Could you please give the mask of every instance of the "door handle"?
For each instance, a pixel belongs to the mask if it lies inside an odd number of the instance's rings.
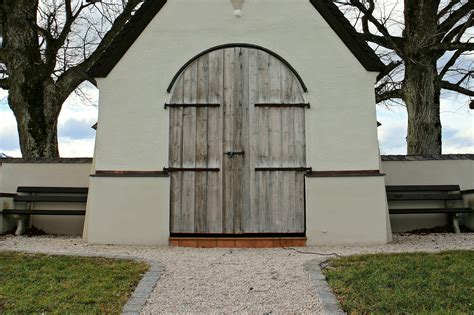
[[[228,158],[232,158],[236,155],[243,155],[246,153],[243,151],[230,151],[223,153],[228,156],[230,157]]]

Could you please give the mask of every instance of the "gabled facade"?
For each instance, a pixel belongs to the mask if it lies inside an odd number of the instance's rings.
[[[390,240],[390,226],[388,218],[384,178],[381,174],[376,125],[374,83],[381,66],[373,51],[359,38],[331,1],[303,0],[253,0],[244,2],[242,18],[234,16],[230,0],[173,0],[169,1],[146,1],[92,71],[100,91],[100,105],[93,173],[91,177],[84,237],[91,243],[167,244],[170,236],[242,236],[287,235],[306,236],[309,244],[352,243],[383,243]]]

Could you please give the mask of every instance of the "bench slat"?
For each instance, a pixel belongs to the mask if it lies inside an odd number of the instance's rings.
[[[0,199],[1,197],[5,197],[9,198],[17,196],[17,194],[15,193],[4,193],[0,192]]]
[[[398,192],[419,191],[459,191],[461,186],[457,185],[387,185],[386,187],[386,191],[389,192]]]
[[[0,211],[0,214],[11,215],[15,214],[18,215],[82,215],[80,216],[85,215],[86,210],[38,210],[18,209],[3,209],[3,211]]]
[[[445,194],[441,193],[435,194],[415,194],[405,193],[407,194],[401,193],[387,193],[387,197],[388,201],[400,201],[433,200],[462,200],[462,195],[460,194]]]
[[[87,194],[88,192],[88,188],[86,187],[50,187],[28,186],[20,186],[17,188],[17,192],[26,193],[55,193],[60,194],[64,193],[65,194]]]
[[[83,203],[87,202],[87,196],[59,196],[51,195],[53,196],[41,195],[20,195],[22,196],[18,196],[14,197],[14,201],[19,202],[46,202],[77,203]]]
[[[469,208],[408,208],[406,209],[389,209],[389,214],[427,214],[448,213],[469,213],[473,212],[473,210]]]

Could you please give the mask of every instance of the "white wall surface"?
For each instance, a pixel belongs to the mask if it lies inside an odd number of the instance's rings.
[[[107,77],[98,80],[100,94],[99,121],[97,133],[95,165],[96,170],[160,170],[168,165],[168,112],[163,105],[171,99],[166,90],[175,73],[195,55],[214,46],[231,43],[246,43],[262,46],[280,55],[290,63],[301,76],[309,90],[305,97],[312,107],[306,111],[307,165],[316,170],[351,170],[380,169],[377,138],[374,87],[376,73],[367,72],[314,8],[308,0],[259,0],[245,1],[242,18],[235,18],[230,1],[214,0],[171,0],[165,5]],[[161,243],[166,234],[160,218],[168,218],[170,203],[157,200],[158,189],[166,189],[165,200],[169,195],[167,179],[156,179],[146,191],[137,187],[143,178],[135,180],[114,178],[106,179],[94,178],[91,183],[91,195],[88,205],[88,225],[85,229],[89,242],[150,243]],[[380,194],[372,200],[362,203],[372,215],[371,224],[386,226],[386,208],[384,203],[383,180],[378,179],[369,185],[356,185],[359,192],[368,195],[375,189]],[[357,241],[383,242],[387,237],[385,228],[384,236],[375,231],[376,235],[357,235]],[[321,200],[309,199],[308,206],[313,209],[321,204]],[[356,195],[348,194],[346,203],[357,205]],[[329,193],[333,194],[338,190],[336,185]],[[348,234],[336,238],[347,240]]]
[[[15,223],[12,219],[2,215],[1,217],[0,215],[0,234],[10,231],[12,231],[15,227]],[[4,207],[1,209],[8,209],[13,208],[13,198],[7,197],[9,198],[5,197],[4,198],[0,197],[0,207]]]
[[[474,160],[465,160],[435,160],[413,161],[386,161],[382,162],[382,170],[386,175],[386,185],[460,185],[461,190],[474,189]],[[390,215],[393,232],[403,232],[423,228],[429,228],[444,225],[450,223],[446,214],[436,214],[422,215],[412,214],[410,215]],[[441,202],[424,203],[416,202],[411,203],[407,202],[398,202],[390,204],[395,208],[434,207],[445,207]],[[469,207],[474,208],[474,195],[465,195],[464,206],[462,202],[452,205],[458,207]],[[474,229],[474,215],[463,215],[463,223]]]
[[[30,186],[89,187],[89,176],[91,168],[91,163],[0,163],[0,192],[7,193],[16,193],[17,186]],[[84,216],[32,216],[31,223],[36,227],[52,234],[65,234],[78,235],[82,234],[84,220]],[[59,209],[64,210],[85,209],[86,204],[44,203],[34,204],[34,209]],[[15,205],[17,209],[25,206],[20,203]],[[11,228],[13,223],[9,222],[7,227]],[[11,202],[12,201],[4,197],[5,201]],[[7,219],[2,216],[2,221]]]
[[[237,18],[232,14],[233,10],[230,1],[214,0],[171,0],[166,4],[108,76],[98,80],[100,92],[99,123],[96,148],[96,169],[101,170],[158,170],[168,164],[168,111],[162,107],[171,98],[166,90],[172,78],[181,66],[198,53],[217,45],[231,43],[248,43],[263,46],[281,55],[297,70],[309,89],[305,96],[312,107],[307,112],[307,164],[317,170],[379,169],[375,110],[373,89],[376,73],[367,72],[344,44],[307,0],[261,0],[245,1],[242,18]]]
[[[386,185],[460,185],[461,190],[474,189],[474,160],[427,160],[423,161],[382,161],[382,172],[386,173]]]
[[[308,243],[312,245],[355,244],[381,244],[391,241],[391,234],[390,225],[387,219],[388,215],[384,186],[384,177],[338,177],[326,178],[322,177],[312,178],[306,178],[306,220]]]
[[[155,245],[167,245],[169,236],[169,178],[117,178],[91,177],[88,203],[87,232],[84,236],[89,243],[104,244]]]

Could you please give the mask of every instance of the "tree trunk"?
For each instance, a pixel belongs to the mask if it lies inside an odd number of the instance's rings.
[[[407,106],[408,118],[407,147],[407,154],[414,155],[441,154],[442,148],[441,132],[442,132],[440,116],[440,82],[439,84],[436,64],[436,60],[429,60],[431,56],[426,56],[424,62],[419,64],[410,62],[406,62],[405,75],[405,80],[403,92],[403,99]]]
[[[14,93],[10,89],[9,99],[9,103],[14,105],[15,108],[14,113],[17,121],[19,134],[21,151],[24,158],[50,157],[59,157],[57,134],[57,126],[58,116],[56,113],[45,110],[48,106],[43,105],[43,100],[47,101],[47,99],[38,97],[38,100],[30,100],[27,104],[22,100],[17,98]]]
[[[403,48],[405,64],[405,78],[402,93],[403,99],[407,106],[408,118],[407,147],[407,154],[414,155],[441,154],[442,148],[440,110],[440,96],[441,86],[438,78],[437,65],[438,54],[429,49],[436,37],[437,29],[437,13],[439,1],[435,0],[405,0],[405,44]]]
[[[37,31],[35,27],[36,15],[38,2],[34,0],[16,0],[6,2],[7,17],[4,38],[4,43],[12,57],[7,59],[6,63],[9,75],[9,89],[8,102],[17,120],[21,151],[24,158],[48,157],[59,157],[57,138],[57,122],[61,106],[53,81],[45,66],[40,54]]]

